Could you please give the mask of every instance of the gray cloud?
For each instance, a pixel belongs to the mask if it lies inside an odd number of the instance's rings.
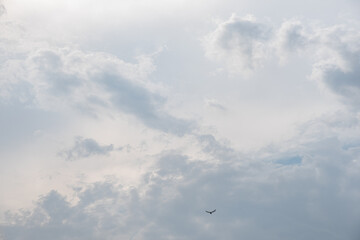
[[[360,46],[359,44],[360,36],[357,29],[352,26],[343,25],[337,26],[337,25],[325,28],[317,28],[314,26],[310,26],[307,32],[301,22],[297,21],[289,21],[283,23],[278,35],[278,43],[281,49],[288,52],[292,52],[300,50],[310,50],[311,57],[313,58],[313,78],[320,81],[334,93],[341,97],[342,101],[349,106],[358,110],[360,105],[360,65],[359,61],[360,55]]]
[[[32,70],[36,72],[36,76],[42,79],[42,83],[45,89],[49,95],[62,96],[66,97],[72,94],[71,90],[72,91],[80,87],[82,80],[78,78],[75,74],[67,73],[66,65],[64,66],[66,60],[62,54],[51,50],[43,50],[37,52],[28,59],[31,63]]]
[[[345,103],[356,110],[359,110],[360,106],[360,64],[359,60],[360,56],[360,49],[356,49],[356,46],[348,43],[341,43],[333,50],[338,57],[335,61],[331,62],[327,61],[323,61],[315,65],[313,73],[314,76],[325,84],[329,89],[335,93],[340,96],[344,103]],[[358,39],[360,40],[360,35]],[[355,47],[354,51],[352,49]]]
[[[260,66],[271,56],[276,56],[282,60],[286,60],[288,53],[294,53],[311,58],[313,66],[312,73],[312,78],[318,80],[325,86],[340,97],[344,103],[353,108],[358,109],[360,104],[360,62],[359,64],[360,50],[358,28],[356,24],[352,25],[348,24],[325,27],[319,27],[311,23],[305,24],[298,20],[289,20],[283,22],[277,31],[272,31],[269,24],[265,25],[252,19],[242,19],[233,15],[230,19],[219,24],[215,30],[207,36],[205,43],[206,54],[211,58],[227,64],[230,72],[237,72],[241,74],[250,72]]]
[[[148,127],[180,136],[190,132],[192,128],[192,122],[170,115],[165,109],[166,99],[154,90],[154,84],[147,81],[148,77],[155,69],[152,56],[137,56],[137,63],[128,63],[111,54],[100,52],[85,52],[72,48],[59,48],[48,42],[41,42],[33,39],[24,26],[20,26],[9,19],[9,21],[0,23],[3,28],[0,41],[0,48],[4,50],[0,55],[1,66],[0,71],[0,77],[7,80],[0,83],[0,104],[10,104],[18,102],[46,110],[59,112],[70,109],[74,109],[93,117],[97,117],[105,112],[118,111],[132,115]]]
[[[251,18],[240,19],[234,15],[228,20],[218,25],[217,29],[206,37],[205,44],[206,52],[207,56],[218,61],[225,61],[230,71],[239,72],[248,72],[253,70],[260,66],[267,54],[268,48],[267,44],[271,38],[272,30],[267,26],[257,22]]]
[[[73,191],[67,197],[55,189],[36,200],[34,209],[23,209],[16,213],[8,211],[5,223],[0,223],[0,235],[4,240],[21,239],[161,239],[292,239],[296,240],[311,239],[325,240],[346,239],[359,240],[360,213],[358,184],[360,180],[359,163],[359,139],[353,139],[359,129],[357,121],[343,122],[341,118],[328,124],[320,123],[313,126],[325,125],[333,131],[330,137],[321,135],[315,132],[309,141],[305,132],[301,139],[291,142],[292,149],[275,149],[269,154],[274,161],[269,161],[256,153],[251,156],[245,156],[210,135],[196,135],[200,149],[194,156],[177,151],[168,151],[157,155],[157,163],[143,175],[142,182],[136,187],[124,187],[117,182],[103,181],[78,187],[74,182]],[[99,108],[118,111],[132,115],[148,127],[181,136],[191,131],[191,123],[170,115],[164,109],[166,100],[150,88],[144,80],[151,70],[143,70],[143,63],[129,64],[109,54],[93,53],[54,48],[45,49],[41,47],[38,51],[26,52],[27,60],[7,61],[1,71],[10,71],[15,80],[6,86],[10,97],[2,96],[9,102],[17,100],[47,109],[56,109],[60,106],[83,107],[94,113]],[[216,58],[229,59],[230,67],[247,71],[258,67],[266,56],[269,41],[268,28],[252,20],[234,18],[219,26],[210,38],[210,49]],[[337,59],[344,60],[346,67],[338,62],[321,62],[316,65],[322,80],[336,92],[338,88],[357,89],[357,84],[353,81],[357,73],[344,83],[339,81],[347,77],[330,71],[335,70],[345,74],[353,72],[358,62],[351,60],[352,52],[357,57],[356,45],[331,42],[327,45],[319,40],[325,51]],[[113,145],[102,145],[91,139],[78,138],[74,147],[65,152],[69,159],[106,154],[113,150]],[[283,46],[291,50],[299,49],[304,45],[302,28],[297,24],[285,29]],[[351,137],[344,142],[344,134],[340,135],[335,130],[341,127],[347,128],[343,132],[351,132]],[[30,127],[31,131],[47,118],[39,113],[40,121]],[[352,100],[356,97],[341,90],[337,93]],[[203,210],[217,208],[216,214],[210,216]],[[27,114],[7,118],[5,122],[9,123]],[[350,46],[345,51],[341,46]],[[325,42],[333,39],[325,37]]]
[[[89,138],[84,139],[80,137],[77,137],[76,140],[75,144],[71,149],[63,151],[59,153],[60,155],[65,157],[68,160],[75,160],[79,158],[84,158],[96,155],[106,155],[110,153],[110,152],[114,150],[114,146],[112,144],[110,145],[101,145],[93,139]]]
[[[117,110],[134,116],[148,127],[180,136],[191,132],[192,122],[169,115],[164,109],[166,99],[150,89],[144,80],[149,67],[133,64],[126,63],[112,55],[101,53],[93,53],[89,55],[82,52],[68,49],[55,49],[40,49],[30,53],[26,61],[21,64],[13,62],[6,68],[2,68],[4,76],[14,75],[15,79],[4,84],[3,97],[7,101],[13,101],[19,98],[19,89],[23,89],[24,94],[21,100],[45,109],[74,108],[91,116],[97,116],[99,109]],[[150,64],[145,61],[145,65]],[[12,70],[10,74],[8,69]]]
[[[132,114],[142,121],[147,126],[151,128],[162,130],[162,131],[172,133],[180,136],[190,132],[191,128],[191,122],[176,118],[161,110],[161,106],[165,104],[165,99],[158,95],[150,92],[144,88],[126,80],[120,76],[110,75],[107,74],[98,81],[105,87],[106,91],[111,93],[110,100],[114,106],[124,112]]]
[[[291,21],[286,21],[282,23],[281,27],[279,28],[277,38],[278,38],[277,43],[279,46],[280,50],[286,52],[290,52],[299,50],[303,50],[307,45],[311,43],[311,39],[310,38],[305,31],[305,26],[299,21],[293,20],[289,20]]]
[[[357,181],[360,181],[359,164],[360,154],[353,148],[343,149],[343,142],[336,138],[327,138],[296,142],[297,146],[287,152],[272,153],[272,159],[284,160],[279,167],[279,163],[260,158],[245,158],[233,149],[223,146],[213,136],[199,136],[199,144],[204,144],[204,152],[220,161],[197,161],[180,152],[168,151],[157,156],[158,161],[151,170],[144,174],[142,182],[137,188],[125,188],[116,182],[104,181],[81,187],[74,187],[74,194],[78,198],[72,203],[58,192],[53,191],[42,197],[37,202],[34,210],[7,214],[8,224],[2,224],[0,228],[5,239],[46,239],[52,235],[56,239],[190,239],[217,239],[221,238],[232,239],[242,238],[247,239],[316,239],[323,240],[348,239],[355,240],[359,235],[360,213]],[[204,210],[216,208],[217,212],[213,215],[207,215]],[[291,158],[284,159],[284,156],[303,156],[301,161],[294,157],[296,165]]]
[[[5,14],[6,14],[6,9],[4,5],[3,6],[2,2],[0,2],[0,17]]]
[[[320,82],[334,93],[338,95],[344,103],[354,109],[358,110],[360,105],[360,65],[359,61],[360,55],[360,46],[359,44],[360,36],[356,30],[351,26],[344,25],[340,26],[334,26],[326,28],[317,28],[310,25],[310,31],[305,32],[305,27],[298,21],[284,22],[279,31],[279,38],[278,42],[281,49],[288,52],[300,50],[311,50],[313,61],[313,66],[312,77]]]
[[[225,107],[215,99],[205,99],[205,102],[206,106],[217,109],[222,111],[226,111],[227,110],[226,107]]]
[[[237,159],[242,158],[241,154],[230,147],[226,146],[226,144],[222,143],[221,143],[212,135],[208,134],[206,135],[201,135],[197,136],[199,142],[202,146],[202,150],[215,158],[224,162],[225,161],[237,161]]]

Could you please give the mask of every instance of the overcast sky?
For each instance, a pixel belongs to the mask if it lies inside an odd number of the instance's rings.
[[[0,240],[46,240],[50,239],[103,240],[233,239],[264,240],[359,240],[360,234],[360,4],[357,0],[305,0],[299,1],[277,0],[270,1],[250,0],[109,0],[105,1],[83,0],[0,0]],[[204,211],[217,209],[211,216]]]

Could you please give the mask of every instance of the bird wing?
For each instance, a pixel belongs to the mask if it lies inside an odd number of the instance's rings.
[[[216,212],[216,211],[216,209],[211,212],[212,213]]]
[[[204,212],[210,213],[212,212],[206,211]]]

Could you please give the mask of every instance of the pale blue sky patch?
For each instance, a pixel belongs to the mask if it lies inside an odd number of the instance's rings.
[[[286,157],[276,160],[275,163],[283,165],[298,165],[302,163],[302,157],[298,156],[293,156],[291,157]]]

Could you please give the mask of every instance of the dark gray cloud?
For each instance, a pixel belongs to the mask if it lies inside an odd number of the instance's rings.
[[[101,145],[93,139],[89,138],[85,138],[77,137],[76,140],[75,144],[71,149],[63,151],[59,153],[60,155],[65,157],[68,160],[75,160],[79,158],[84,158],[96,155],[106,155],[110,153],[110,152],[114,150],[114,146],[112,144],[110,145]]]

